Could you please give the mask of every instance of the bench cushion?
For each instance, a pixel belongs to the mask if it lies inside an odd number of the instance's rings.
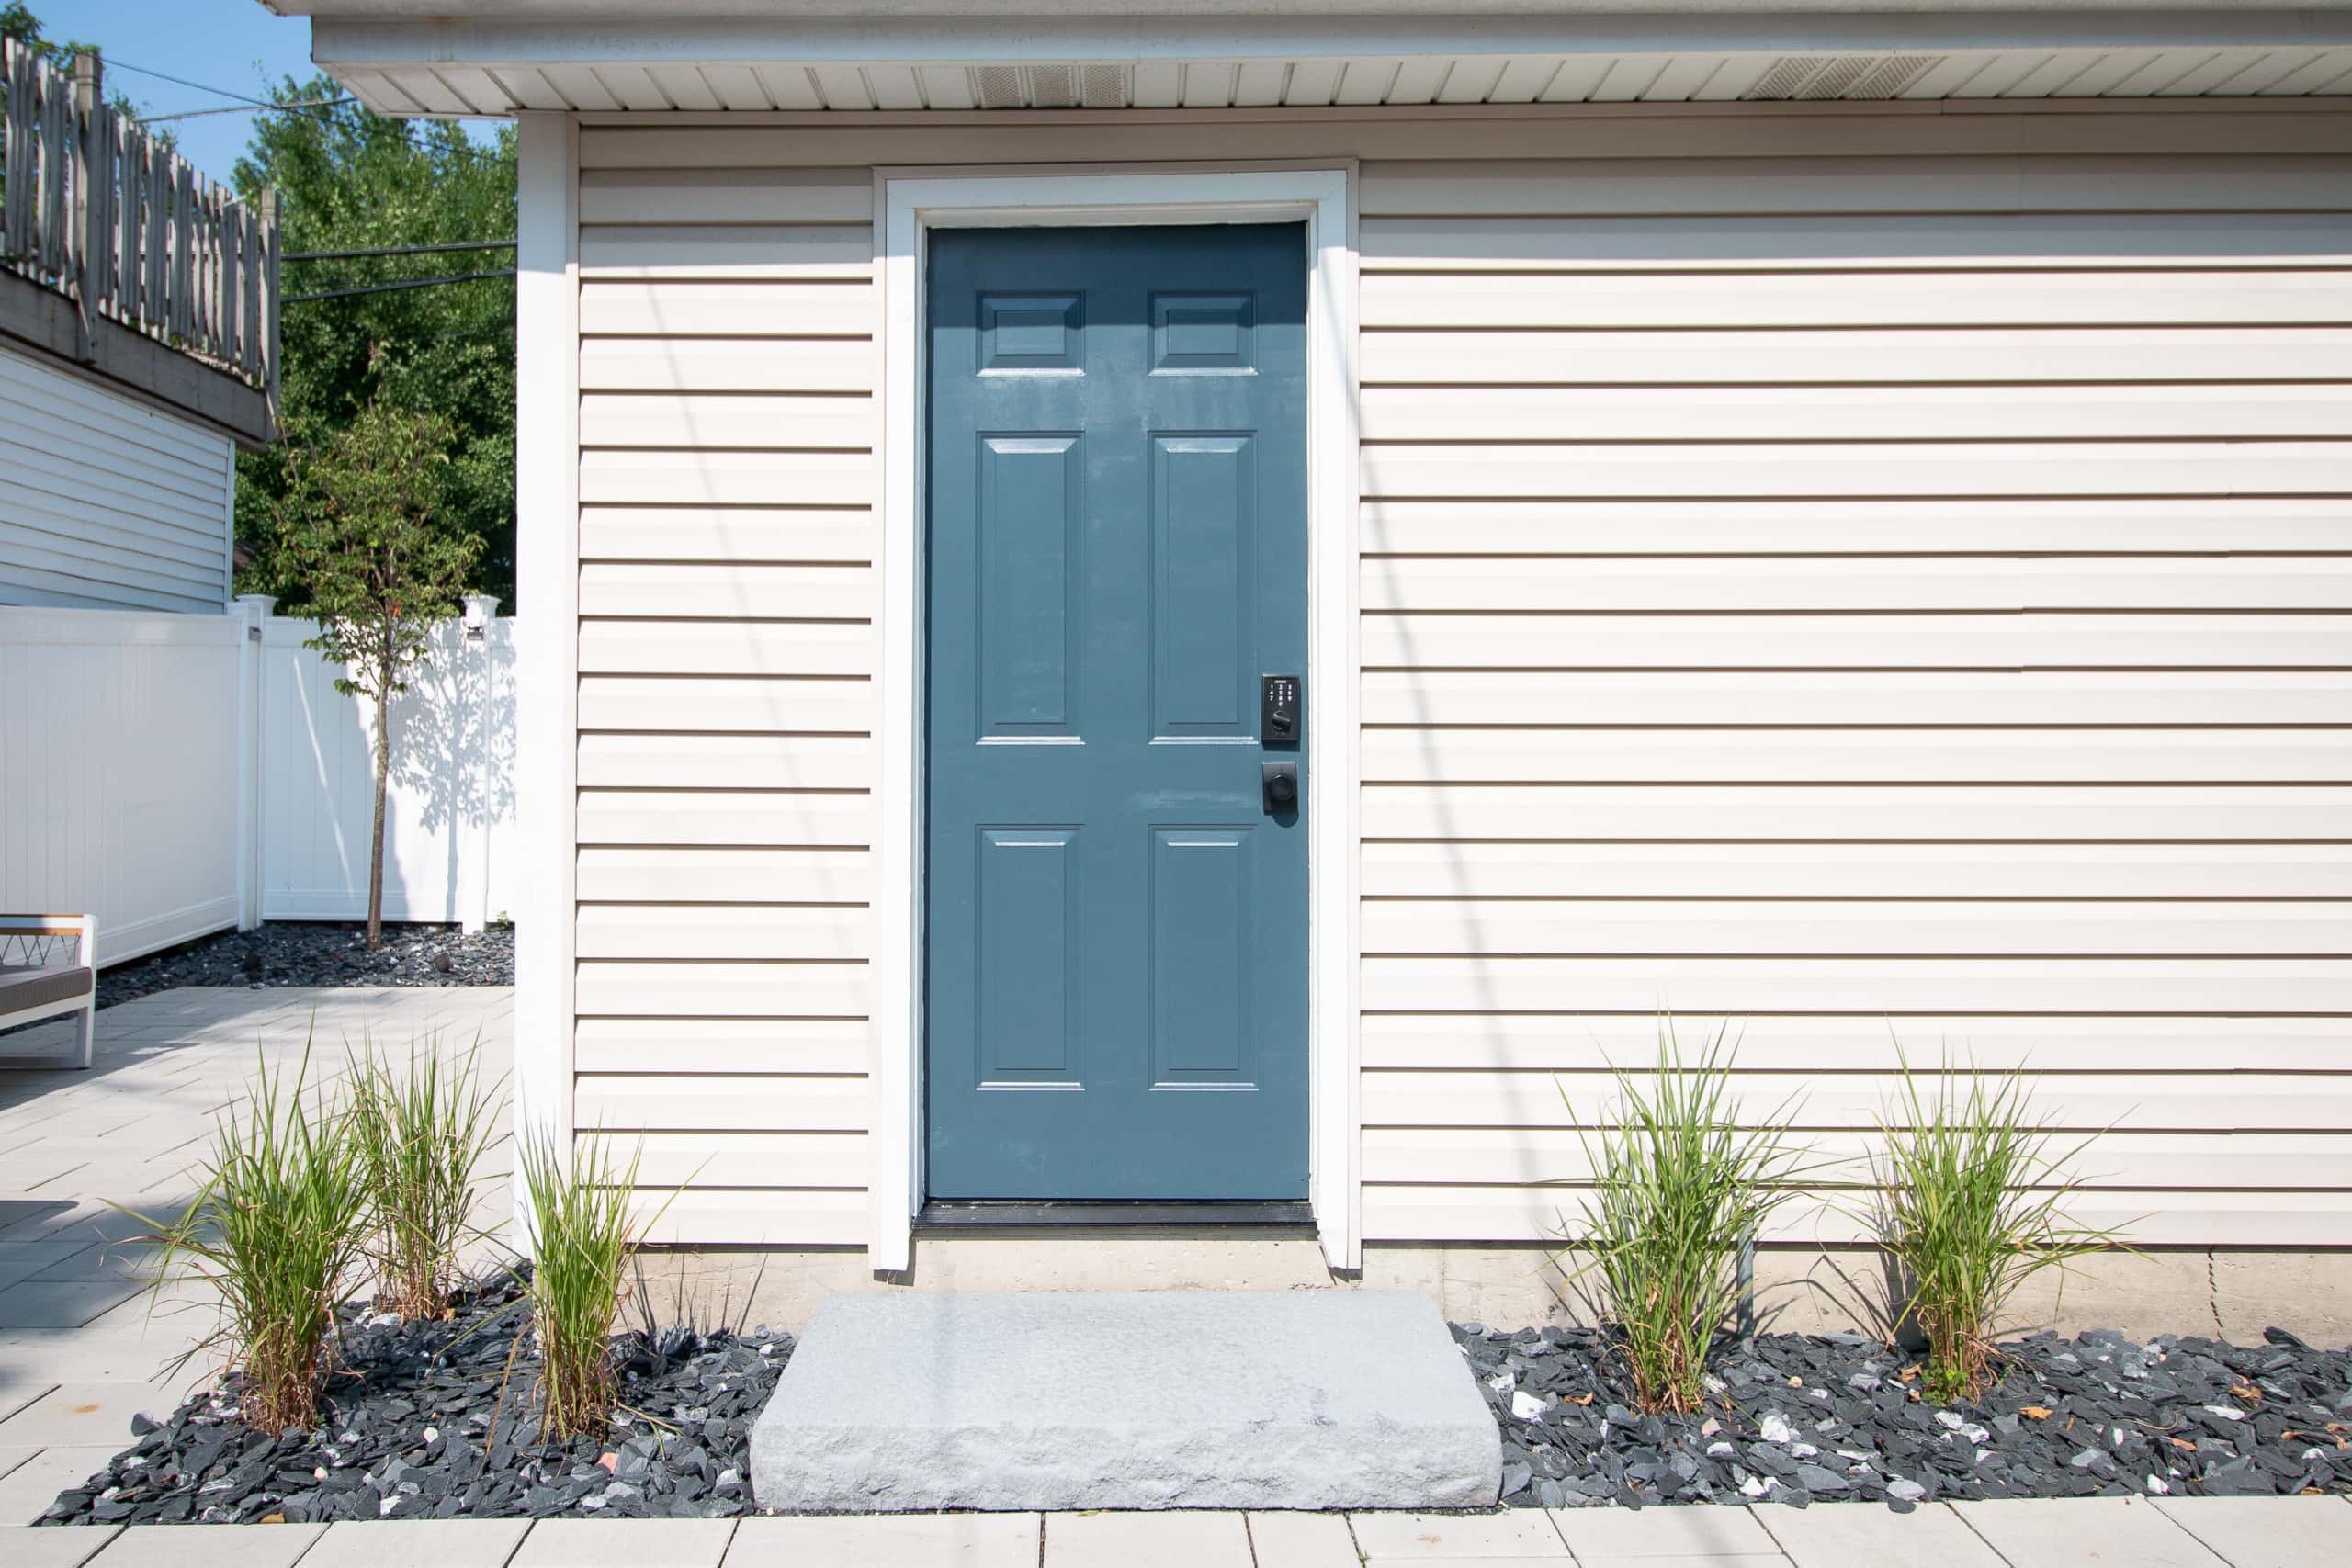
[[[95,988],[95,970],[87,966],[0,966],[0,1015],[46,1005],[89,998]]]

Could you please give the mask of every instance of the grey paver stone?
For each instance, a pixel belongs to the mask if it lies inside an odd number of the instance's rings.
[[[70,1329],[82,1326],[139,1294],[141,1287],[130,1280],[30,1280],[0,1290],[0,1328]]]
[[[2337,1568],[2352,1560],[2352,1497],[2300,1495],[2289,1497],[2226,1497],[2155,1499],[2152,1506],[2236,1568]]]
[[[815,1568],[825,1563],[858,1564],[867,1568],[1037,1568],[1041,1519],[1034,1513],[965,1515],[888,1515],[754,1517],[741,1521],[726,1551],[726,1568]]]
[[[93,1249],[97,1243],[68,1237],[62,1240],[27,1242],[0,1242],[0,1288],[10,1286],[66,1263]]]
[[[1464,1515],[1356,1512],[1350,1515],[1351,1527],[1368,1564],[1424,1562],[1508,1558],[1556,1562],[1569,1562],[1570,1553],[1549,1516],[1536,1509],[1514,1509],[1499,1513]]]
[[[1899,1563],[1904,1568],[2003,1568],[2003,1559],[1948,1507],[1928,1505],[1904,1516],[1880,1505],[1826,1504],[1804,1509],[1775,1506],[1756,1510],[1756,1517],[1797,1568],[1851,1568],[1855,1564],[1876,1562]]]
[[[0,1524],[29,1524],[51,1505],[60,1490],[77,1485],[104,1469],[121,1444],[100,1446],[68,1446],[45,1448],[0,1477]]]
[[[1247,1524],[1259,1568],[1358,1568],[1360,1561],[1346,1517],[1329,1513],[1261,1512],[1249,1515]]]
[[[99,1568],[292,1568],[322,1536],[327,1527],[319,1523],[260,1526],[154,1525],[129,1527],[108,1543],[96,1561]]]
[[[2223,1561],[2158,1511],[2151,1502],[2135,1498],[2086,1498],[2078,1499],[1966,1502],[1951,1505],[1953,1511],[2015,1568],[2041,1568],[2045,1565],[2130,1564],[2132,1568],[2217,1568]]]
[[[1580,1563],[1602,1559],[1715,1558],[1780,1554],[1772,1538],[1747,1507],[1722,1506],[1634,1508],[1599,1507],[1554,1511],[1551,1518]]]
[[[158,1382],[103,1381],[62,1382],[0,1423],[0,1446],[88,1445],[108,1443],[119,1449],[131,1442],[130,1423],[133,1415],[143,1413],[162,1418],[177,1406],[186,1380]]]
[[[613,1520],[552,1519],[537,1521],[510,1562],[509,1568],[719,1568],[737,1522],[730,1520]]]
[[[9,1568],[81,1568],[115,1538],[122,1527],[115,1526],[81,1529],[34,1528],[28,1526],[0,1526],[0,1563]]]
[[[1252,1568],[1250,1539],[1239,1512],[1157,1512],[1049,1513],[1044,1517],[1044,1568]]]
[[[493,1519],[434,1520],[335,1523],[301,1560],[301,1568],[503,1568],[527,1532],[530,1521]]]

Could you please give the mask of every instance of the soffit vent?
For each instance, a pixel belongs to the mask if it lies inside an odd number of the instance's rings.
[[[1858,100],[1891,100],[1928,72],[1942,64],[1947,57],[1908,54],[1893,56],[1878,62],[1852,84],[1844,96]]]
[[[1776,61],[1753,85],[1741,95],[1743,98],[1753,100],[1776,100],[1791,97],[1797,87],[1826,63],[1823,56],[1788,56]]]
[[[1087,108],[1113,108],[1125,107],[1126,102],[1126,72],[1124,67],[1111,64],[1095,64],[1085,67],[1082,77],[1081,104]]]
[[[1035,65],[1030,68],[1031,101],[1038,107],[1075,107],[1079,101],[1077,73],[1069,64]]]
[[[1788,96],[1806,100],[1833,99],[1843,96],[1849,86],[1867,71],[1871,62],[1864,58],[1842,57],[1830,62]]]
[[[1015,108],[1023,107],[1024,97],[1019,67],[991,65],[974,68],[969,71],[975,98],[984,108]]]

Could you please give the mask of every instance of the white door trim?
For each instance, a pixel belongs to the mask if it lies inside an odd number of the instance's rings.
[[[930,228],[1305,220],[1308,226],[1308,712],[1314,775],[1309,918],[1310,1198],[1327,1262],[1341,1269],[1360,1267],[1356,1019],[1357,577],[1356,253],[1351,165],[1303,169],[1007,172],[993,169],[877,170],[884,400],[876,871],[874,898],[871,1267],[882,1272],[910,1266],[912,1217],[922,1191],[921,1056],[922,606],[924,246]]]

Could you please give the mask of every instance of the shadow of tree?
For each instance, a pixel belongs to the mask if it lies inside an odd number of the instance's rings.
[[[511,620],[491,618],[476,642],[459,621],[439,627],[431,660],[413,673],[406,691],[392,704],[392,786],[399,800],[414,810],[400,816],[438,839],[447,898],[457,905],[490,877],[490,829],[514,817],[515,659]],[[387,908],[402,907],[416,918],[417,901],[396,901],[398,864],[387,831]]]

